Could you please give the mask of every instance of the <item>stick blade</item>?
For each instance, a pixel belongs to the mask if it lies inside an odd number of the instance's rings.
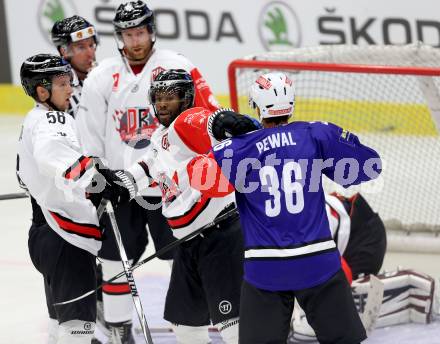
[[[384,289],[384,284],[380,280],[380,279],[373,275],[370,275],[370,283],[367,300],[364,310],[361,316],[361,320],[367,333],[370,333],[374,328],[378,317],[379,317],[381,305],[382,305]]]

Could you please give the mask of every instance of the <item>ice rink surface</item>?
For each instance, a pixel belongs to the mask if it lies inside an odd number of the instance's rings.
[[[29,258],[27,246],[27,238],[31,215],[30,202],[26,199],[16,200],[0,201],[0,218],[2,222],[0,246],[0,269],[1,273],[0,294],[0,344],[43,344],[46,340],[47,315],[42,278],[33,266]],[[137,269],[134,274],[138,284],[149,326],[156,329],[169,326],[162,318],[163,304],[170,272],[169,265],[156,259]],[[0,194],[20,192],[15,176],[15,162],[16,146],[23,117],[0,115]],[[365,342],[369,344],[389,343],[410,344],[429,344],[440,343],[440,319],[429,325],[410,324],[374,330]],[[384,268],[390,270],[398,266],[415,269],[429,274],[436,278],[440,278],[440,256],[402,253],[386,253]],[[155,333],[153,337],[155,343],[175,343],[174,335],[165,333]],[[213,343],[222,343],[217,334],[213,334]],[[142,336],[136,335],[137,343],[143,343]],[[151,248],[147,248],[146,255],[152,254]]]

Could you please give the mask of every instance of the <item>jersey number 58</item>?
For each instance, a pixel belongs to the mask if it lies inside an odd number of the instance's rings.
[[[300,165],[295,162],[288,162],[283,167],[281,181],[276,170],[273,166],[265,166],[261,168],[259,172],[260,180],[262,186],[267,186],[268,193],[273,197],[265,201],[265,212],[268,217],[275,217],[279,215],[281,211],[282,194],[280,190],[280,181],[282,185],[283,196],[287,211],[292,214],[300,213],[304,208],[304,197],[302,184],[296,181],[302,179],[302,173]]]

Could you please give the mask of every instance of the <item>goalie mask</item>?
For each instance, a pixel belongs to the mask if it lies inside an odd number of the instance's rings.
[[[52,83],[52,79],[57,76],[68,74],[72,81],[72,73],[70,64],[60,56],[48,54],[38,54],[26,59],[21,66],[20,73],[21,83],[26,94],[38,101],[37,93],[36,90],[37,86],[41,86],[47,89],[51,95]]]
[[[58,50],[63,46],[67,46],[71,43],[83,40],[88,38],[93,37],[95,41],[95,45],[99,43],[98,36],[94,26],[85,19],[79,16],[75,15],[74,16],[57,21],[53,26],[51,32],[51,40]]]
[[[149,92],[149,100],[153,107],[156,116],[161,124],[167,127],[184,111],[192,107],[194,102],[194,86],[192,78],[189,73],[182,69],[171,69],[160,72],[151,84]]]
[[[295,99],[295,93],[292,80],[288,76],[282,73],[276,72],[262,75],[255,81],[251,87],[249,97],[249,103],[251,107],[255,109],[258,108],[260,119],[271,118],[285,116],[290,117],[294,111]]]

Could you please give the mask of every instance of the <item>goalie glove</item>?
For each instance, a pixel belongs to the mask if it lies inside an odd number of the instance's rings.
[[[223,108],[225,109],[220,109],[215,112],[209,117],[208,124],[208,130],[209,134],[219,141],[247,133],[256,130],[260,128],[259,123],[247,116],[239,114],[228,108]]]

